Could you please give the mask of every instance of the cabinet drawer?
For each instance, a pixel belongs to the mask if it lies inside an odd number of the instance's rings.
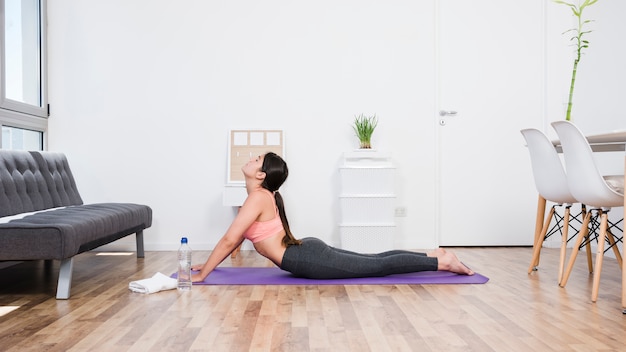
[[[354,194],[394,194],[394,168],[370,168],[361,167],[357,168],[340,168],[340,175],[341,189],[342,193],[347,195]]]
[[[393,223],[395,212],[395,196],[340,196],[340,203],[341,219],[344,224],[359,223]]]
[[[367,226],[358,226],[340,225],[341,247],[344,249],[361,253],[377,253],[394,249],[394,239],[395,225]]]

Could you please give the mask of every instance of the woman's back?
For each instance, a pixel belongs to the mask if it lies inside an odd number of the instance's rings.
[[[285,248],[281,241],[285,235],[285,231],[282,225],[275,202],[273,193],[265,189],[261,189],[254,191],[248,196],[252,200],[243,206],[253,206],[259,214],[255,222],[246,232],[245,237],[253,242],[255,248],[260,254],[269,259],[277,265],[280,265]]]

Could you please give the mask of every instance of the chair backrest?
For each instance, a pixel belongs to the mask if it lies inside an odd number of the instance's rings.
[[[588,205],[600,207],[606,207],[623,206],[623,195],[614,191],[609,187],[600,173],[595,162],[592,149],[584,135],[575,125],[568,121],[556,121],[551,124],[558,134],[563,150],[569,188],[573,196],[580,202]]]
[[[525,139],[530,155],[532,169],[536,188],[539,194],[545,199],[549,201],[561,204],[571,204],[577,202],[575,198],[571,193],[568,186],[566,174],[560,159],[553,144],[542,131],[535,129],[524,129],[520,131]]]

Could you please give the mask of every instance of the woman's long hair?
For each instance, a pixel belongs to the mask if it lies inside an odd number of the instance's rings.
[[[278,190],[288,176],[288,168],[286,162],[278,155],[272,152],[268,152],[264,157],[264,160],[261,169],[266,175],[264,180],[261,186],[273,193],[283,226],[286,233],[281,242],[286,246],[299,245],[303,242],[295,238],[291,232],[284,207],[284,203],[281,195]]]

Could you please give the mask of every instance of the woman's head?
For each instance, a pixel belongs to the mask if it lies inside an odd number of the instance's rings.
[[[263,162],[261,168],[261,172],[265,173],[265,177],[262,183],[262,187],[272,192],[277,191],[280,187],[285,181],[288,176],[288,168],[286,162],[278,155],[272,152],[268,152],[268,153],[264,155]]]

